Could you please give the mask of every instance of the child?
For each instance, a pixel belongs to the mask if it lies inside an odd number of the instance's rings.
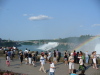
[[[69,74],[72,75],[77,75],[76,72],[76,68],[75,70],[74,68],[73,73]]]
[[[10,58],[7,54],[6,59],[6,64],[9,68],[10,64]]]
[[[50,60],[49,59],[50,67],[49,75],[55,75],[55,67],[54,63],[50,62],[52,61]]]

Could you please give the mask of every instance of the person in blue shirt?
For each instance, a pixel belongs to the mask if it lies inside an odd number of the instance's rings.
[[[76,72],[76,68],[75,70],[74,68],[73,73],[69,74],[72,75],[77,75]]]
[[[11,56],[11,54],[10,49],[7,53],[10,58]]]

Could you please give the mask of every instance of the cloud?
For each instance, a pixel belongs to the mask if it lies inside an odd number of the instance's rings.
[[[93,24],[92,27],[95,27],[100,26],[100,24]]]
[[[44,15],[40,15],[38,16],[33,16],[29,17],[29,20],[34,20],[32,21],[37,20],[46,20],[51,19],[51,17]]]
[[[28,16],[28,14],[23,14],[23,16]]]

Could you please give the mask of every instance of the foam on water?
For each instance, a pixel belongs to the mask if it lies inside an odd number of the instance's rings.
[[[47,44],[41,45],[38,49],[44,50],[47,51],[58,46],[60,44],[57,42],[48,42]]]

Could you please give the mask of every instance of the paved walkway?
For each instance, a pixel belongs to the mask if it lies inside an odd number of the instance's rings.
[[[0,58],[0,69],[5,70],[13,71],[14,72],[18,73],[22,73],[30,75],[48,75],[49,65],[49,63],[47,63],[45,64],[45,68],[47,71],[47,73],[46,74],[42,72],[39,72],[40,64],[41,63],[37,62],[37,67],[33,67],[31,64],[31,66],[29,65],[25,65],[23,61],[23,65],[20,65],[20,61],[17,59],[13,61],[11,61],[11,66],[9,67],[6,66],[5,62],[5,58],[1,57]],[[65,66],[64,63],[60,62],[59,62],[56,67],[55,75],[69,75],[68,72],[68,66]],[[88,75],[100,75],[100,68],[99,66],[99,70],[94,69],[90,66],[87,66],[88,69],[86,70],[85,74]],[[75,67],[77,70],[79,65],[77,63],[76,65],[75,63]],[[80,72],[77,72],[78,75]]]

